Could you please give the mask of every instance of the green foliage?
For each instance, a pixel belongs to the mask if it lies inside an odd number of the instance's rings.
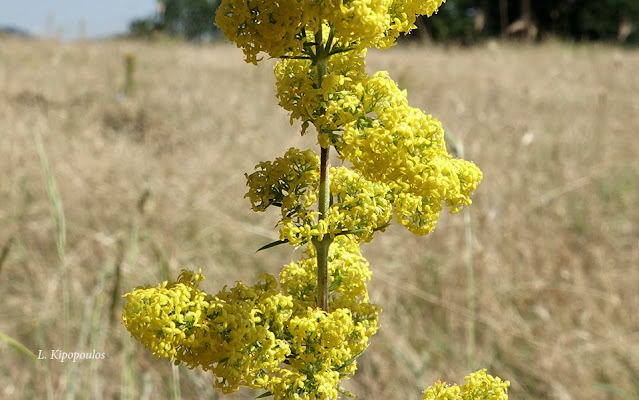
[[[457,41],[466,44],[470,44],[476,41],[480,37],[480,32],[476,32],[474,28],[474,19],[480,9],[474,0],[448,0],[438,11],[438,13],[429,18],[422,18],[432,38],[438,42]]]
[[[639,0],[530,0],[530,17],[538,32],[538,37],[542,38],[549,35],[580,41],[588,40],[619,41],[629,44],[639,44]],[[476,42],[481,36],[496,36],[502,34],[501,13],[505,11],[505,21],[509,25],[523,17],[524,0],[506,0],[504,10],[500,6],[501,0],[448,0],[436,15],[423,21],[433,39],[437,41],[454,41],[466,44]],[[484,19],[480,29],[475,29],[475,17],[483,15]]]
[[[637,30],[639,23],[639,3],[635,0],[584,0],[580,1],[568,0],[538,0],[531,3],[531,16],[534,23],[536,23],[541,33],[550,34],[562,37],[566,37],[577,41],[590,40],[601,40],[610,41],[619,39],[630,43],[639,44],[639,34]],[[634,33],[632,30],[627,37],[619,37],[620,29],[623,24],[634,25]],[[517,13],[519,8],[509,4]]]
[[[215,18],[215,13],[220,3],[220,0],[163,0],[164,11],[163,28],[168,33],[174,35],[181,35],[190,40],[200,40],[212,35],[217,29],[213,22]]]
[[[613,40],[617,37],[621,24],[625,22],[630,23],[636,26],[639,21],[639,3],[635,0],[603,0],[596,2],[592,1],[588,2],[582,7],[578,7],[575,3],[571,3],[572,12],[576,15],[577,25],[579,37],[575,37],[575,39],[594,39]],[[632,35],[627,38],[639,45],[639,36],[635,30],[635,35]]]
[[[183,37],[189,40],[200,40],[214,38],[218,30],[214,24],[215,14],[220,3],[220,0],[162,0],[160,8],[162,11],[155,16],[149,18],[134,20],[130,25],[129,31],[132,36],[149,36],[156,32],[161,32],[169,35]]]
[[[158,30],[159,26],[157,18],[153,17],[154,18],[137,19],[132,21],[129,25],[129,35],[135,37],[148,37]]]

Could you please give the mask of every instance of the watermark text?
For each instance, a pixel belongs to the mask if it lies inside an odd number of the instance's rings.
[[[101,360],[105,359],[105,353],[94,350],[91,352],[65,352],[61,350],[51,350],[49,355],[47,351],[39,350],[38,359],[43,360],[49,359],[54,360],[61,362],[70,361],[75,362],[81,360],[91,360],[89,359]]]

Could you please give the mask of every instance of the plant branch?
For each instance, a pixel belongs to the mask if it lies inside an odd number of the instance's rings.
[[[317,302],[319,308],[328,312],[329,311],[328,300],[328,257],[329,249],[332,239],[327,235],[321,240],[315,240],[313,243],[316,249],[317,267]],[[319,205],[320,219],[326,218],[330,202],[329,162],[328,158],[329,154],[329,148],[321,148],[320,186],[319,191]]]
[[[322,240],[314,240],[313,243],[316,249],[317,269],[317,306],[324,311],[329,311],[328,298],[328,261],[329,247],[333,239],[326,235]],[[320,212],[320,219],[326,219],[330,203],[329,157],[330,146],[325,148],[321,147],[321,157],[318,212]],[[316,65],[318,87],[321,87],[323,78],[327,73],[329,53],[330,49],[327,52],[328,43],[325,47],[322,43],[322,29],[321,25],[316,36],[317,41],[316,50]]]

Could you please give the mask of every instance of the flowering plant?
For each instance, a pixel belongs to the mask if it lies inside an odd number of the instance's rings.
[[[246,61],[257,65],[261,53],[279,59],[275,67],[277,95],[281,106],[291,113],[291,121],[300,120],[303,134],[313,125],[321,153],[292,148],[275,161],[258,163],[253,173],[247,175],[248,197],[255,211],[264,211],[272,206],[280,208],[279,239],[263,248],[286,243],[306,248],[301,260],[285,266],[278,279],[264,274],[253,287],[241,283],[210,296],[199,289],[202,273],[183,271],[176,281],[141,287],[128,294],[123,317],[126,328],[155,355],[214,372],[215,386],[227,394],[242,386],[266,390],[263,396],[278,399],[336,399],[345,392],[339,381],[355,374],[357,357],[361,356],[378,327],[379,306],[369,302],[367,286],[371,273],[358,245],[371,239],[394,219],[415,234],[424,235],[432,231],[444,203],[455,213],[472,202],[469,197],[481,180],[481,172],[473,163],[452,158],[447,152],[441,122],[408,105],[406,92],[399,89],[385,71],[369,76],[364,70],[367,48],[385,49],[393,45],[398,36],[411,30],[418,15],[432,15],[443,0],[222,0],[215,21],[227,38],[243,50]],[[463,393],[480,393],[473,388],[488,387],[493,397],[459,397],[466,399],[506,399],[506,385],[481,371],[470,377]],[[463,390],[438,384],[425,392],[424,399],[453,398]],[[328,161],[331,147],[340,159],[352,166],[331,168]]]

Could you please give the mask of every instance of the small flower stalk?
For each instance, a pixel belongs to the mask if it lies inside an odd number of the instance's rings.
[[[123,91],[124,95],[129,96],[133,95],[135,91],[135,76],[136,62],[136,58],[135,54],[129,53],[123,57],[124,62],[125,76],[124,90]]]
[[[354,374],[358,359],[378,328],[379,306],[369,302],[367,286],[371,273],[359,247],[395,221],[417,235],[431,233],[445,204],[454,213],[471,204],[470,196],[482,179],[481,171],[470,161],[455,159],[447,153],[441,122],[408,104],[406,91],[400,90],[386,71],[369,75],[364,71],[367,48],[385,49],[394,45],[398,36],[412,30],[417,16],[434,14],[443,0],[222,0],[215,21],[227,38],[243,50],[246,61],[257,65],[264,55],[278,59],[274,69],[279,103],[301,127],[303,135],[313,126],[320,152],[290,148],[279,158],[257,164],[253,172],[247,175],[247,197],[255,211],[279,208],[279,240],[262,248],[288,243],[305,249],[301,259],[284,267],[278,278],[263,274],[251,287],[240,282],[213,295],[199,289],[203,274],[185,271],[173,282],[141,287],[125,295],[123,322],[128,331],[157,357],[214,373],[214,386],[227,394],[243,386],[264,391],[262,396],[277,399],[336,399],[347,393],[339,383]],[[507,399],[507,384],[480,371],[469,376],[464,387],[437,384],[425,392],[424,399]],[[331,168],[328,161],[330,150],[335,152],[344,165]]]

